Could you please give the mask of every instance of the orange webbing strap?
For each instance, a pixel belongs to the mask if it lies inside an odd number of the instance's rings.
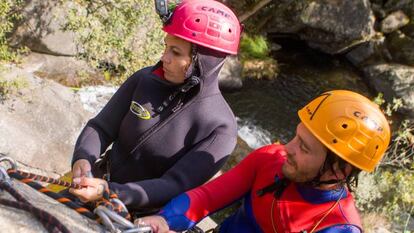
[[[35,182],[34,182],[32,178],[28,178],[22,175],[34,175],[29,173],[24,173],[20,171],[12,169],[10,169],[6,171],[9,175],[9,176],[21,181],[22,182],[26,184],[52,198],[72,209],[73,209],[79,213],[89,218],[96,220],[97,216],[87,209],[74,202],[58,193],[55,193],[47,188]],[[37,177],[42,177],[40,176],[39,176],[35,175]],[[68,187],[72,187],[71,185]]]
[[[10,169],[8,171],[16,172],[22,176],[26,178],[36,180],[47,183],[63,186],[69,188],[79,189],[83,187],[82,186],[78,184],[72,183],[65,181],[44,176],[26,172],[20,170],[16,170]]]
[[[25,198],[14,189],[9,183],[0,181],[0,188],[5,190],[18,201],[13,201],[5,199],[0,198],[0,204],[24,210],[31,212],[35,217],[39,219],[42,224],[49,232],[53,233],[57,230],[63,233],[70,233],[67,227],[63,225],[61,221],[49,213],[34,206]]]
[[[95,205],[96,207],[100,206],[104,206],[110,210],[115,212],[119,215],[128,220],[131,220],[131,217],[128,211],[121,201],[118,198],[117,194],[112,191],[113,190],[105,189],[102,197],[100,200],[96,201]]]
[[[92,212],[60,194],[56,193],[45,187],[33,181],[32,179],[63,186],[71,188],[79,189],[83,187],[81,185],[55,179],[48,177],[22,171],[14,169],[10,169],[6,171],[10,176],[23,182],[27,184],[38,191],[43,193],[83,215],[95,220],[98,220],[98,217]],[[118,198],[117,194],[107,188],[103,193],[103,197],[95,203],[96,207],[100,205],[104,206],[110,210],[115,212],[126,219],[131,220],[131,217],[128,211],[122,202]]]

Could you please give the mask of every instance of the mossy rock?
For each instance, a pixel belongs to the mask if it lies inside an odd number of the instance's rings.
[[[271,58],[267,59],[250,59],[246,60],[243,62],[243,66],[242,77],[247,78],[260,79],[271,80],[277,78],[279,71],[279,67],[277,61]]]

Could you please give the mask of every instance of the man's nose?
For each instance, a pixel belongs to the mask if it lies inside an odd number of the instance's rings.
[[[296,141],[292,140],[290,141],[285,145],[285,149],[288,154],[294,154],[295,152],[295,142]]]

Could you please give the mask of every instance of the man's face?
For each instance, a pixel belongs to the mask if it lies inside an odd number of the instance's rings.
[[[302,122],[297,126],[296,135],[290,142],[288,142],[285,146],[287,153],[287,160],[282,167],[282,171],[285,177],[292,181],[297,182],[305,182],[310,181],[317,176],[325,160],[327,152],[327,148],[315,137],[311,133],[305,126]]]

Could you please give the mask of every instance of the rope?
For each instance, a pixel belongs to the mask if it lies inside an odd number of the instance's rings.
[[[0,199],[0,203],[4,205],[25,210],[30,212],[36,216],[40,221],[45,228],[50,232],[55,232],[56,229],[63,233],[70,233],[70,231],[56,218],[47,212],[37,208],[32,205],[9,184],[5,182],[0,182],[0,188],[5,190],[11,194],[18,202],[5,199]]]
[[[320,224],[333,210],[339,203],[342,197],[345,192],[345,190],[344,188],[341,192],[340,196],[337,201],[336,201],[324,215],[315,225],[310,232],[313,233],[315,230]]]
[[[342,197],[345,192],[345,189],[343,189],[339,197],[335,202],[325,213],[322,217],[314,226],[311,230],[310,233],[313,233],[320,224],[333,210],[339,203]],[[271,214],[270,212],[272,225],[273,231],[275,233],[277,233],[276,227],[275,225],[273,213],[274,211],[274,206],[276,198],[275,196],[272,201],[271,208]],[[306,232],[305,230],[304,232]]]
[[[72,183],[66,181],[60,180],[45,176],[35,174],[26,172],[19,170],[14,169],[10,169],[6,172],[10,173],[11,172],[15,172],[24,177],[30,179],[36,180],[47,183],[58,185],[70,188],[79,189],[83,188],[82,187],[81,185]]]
[[[26,184],[40,192],[50,197],[63,204],[81,214],[89,218],[96,220],[97,216],[95,215],[87,209],[74,202],[58,193],[55,193],[49,189],[33,181],[33,179],[29,178],[29,176],[26,177],[22,174],[33,176],[34,174],[27,173],[19,171],[12,169],[10,169],[6,171],[8,173],[10,177],[14,178]],[[34,175],[40,178],[41,176]]]
[[[273,198],[271,206],[271,213],[270,211],[272,225],[273,231],[275,233],[277,233],[277,231],[275,226],[273,214],[274,210],[274,205],[276,198],[277,197],[273,197]]]
[[[83,215],[87,217],[102,223],[106,219],[101,219],[104,217],[114,220],[123,227],[127,229],[125,232],[153,232],[147,229],[136,227],[130,222],[131,217],[126,207],[119,199],[117,194],[107,188],[104,190],[102,198],[94,203],[95,205],[95,210],[99,210],[96,215],[87,209],[60,194],[56,193],[32,180],[36,180],[57,185],[63,186],[68,188],[81,189],[81,185],[68,182],[44,176],[17,170],[14,161],[6,156],[0,154],[0,162],[8,160],[11,165],[11,169],[7,169],[7,174],[0,165],[1,174],[0,179],[2,187],[8,191],[20,202],[11,201],[4,199],[0,199],[0,203],[5,205],[30,211],[41,220],[46,220],[41,222],[49,232],[56,232],[56,228],[63,233],[69,233],[69,231],[54,217],[48,213],[33,206],[15,190],[11,186],[9,182],[9,176],[26,184],[38,191],[52,198]],[[120,229],[116,229],[117,233]]]
[[[97,216],[87,209],[74,202],[67,198],[59,194],[54,192],[47,188],[33,181],[33,179],[45,182],[63,186],[71,188],[79,189],[83,187],[81,185],[59,180],[44,176],[26,172],[14,169],[10,169],[6,171],[10,176],[21,181],[22,182],[27,184],[38,191],[43,193],[74,210],[83,215],[94,220],[98,220],[98,216]],[[103,193],[103,197],[99,200],[95,202],[95,207],[100,206],[104,206],[110,210],[115,212],[126,219],[131,220],[131,216],[125,206],[119,199],[116,193],[111,190],[107,189]]]

